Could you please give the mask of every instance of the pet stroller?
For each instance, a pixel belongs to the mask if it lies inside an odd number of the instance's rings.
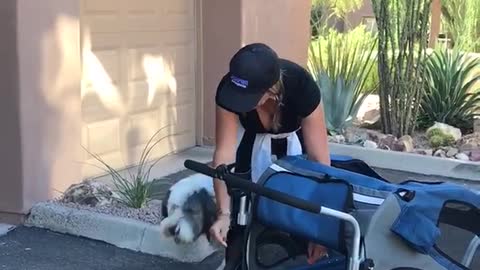
[[[288,156],[278,160],[267,169],[257,183],[241,179],[230,172],[231,166],[220,166],[215,169],[191,160],[185,161],[185,167],[197,172],[224,180],[233,199],[240,200],[238,214],[237,226],[245,226],[245,236],[241,248],[243,252],[241,265],[236,269],[248,270],[273,269],[306,270],[374,269],[387,270],[451,270],[470,269],[474,254],[480,245],[480,194],[458,185],[440,182],[431,183],[411,180],[398,184],[392,183],[383,178],[361,160],[332,155],[332,167],[306,160],[303,156]],[[451,229],[452,226],[470,235],[463,258],[452,258],[439,246],[443,232]],[[329,248],[329,256],[312,265],[307,264],[305,259],[306,249],[304,244],[308,240]]]

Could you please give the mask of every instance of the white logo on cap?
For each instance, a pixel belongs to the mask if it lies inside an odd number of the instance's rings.
[[[236,85],[243,88],[247,88],[248,86],[248,81],[237,77],[235,76],[231,76],[231,81]]]

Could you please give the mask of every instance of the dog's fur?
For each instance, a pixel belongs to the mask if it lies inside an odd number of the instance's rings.
[[[215,246],[220,246],[216,241],[211,241],[209,233],[210,228],[216,220],[216,205],[212,178],[201,174],[199,174],[183,179],[177,182],[170,187],[162,201],[162,214],[163,218],[160,224],[161,232],[167,237],[172,237],[177,244],[188,244],[196,241],[200,236],[205,235],[208,241]],[[222,260],[221,264],[216,270],[224,269],[226,260]]]
[[[167,237],[173,237],[176,243],[180,243],[187,244],[196,241],[201,235],[205,235],[210,242],[209,230],[215,221],[216,215],[216,206],[212,178],[201,174],[197,174],[179,181],[171,186],[162,202],[162,213],[163,219],[160,225],[162,233]]]

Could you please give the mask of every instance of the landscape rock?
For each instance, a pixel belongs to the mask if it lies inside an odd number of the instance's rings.
[[[434,154],[433,155],[433,156],[438,157],[444,158],[446,157],[446,153],[445,150],[441,149],[437,149],[439,150],[436,150]]]
[[[397,142],[397,138],[393,135],[389,134],[390,135],[386,135],[379,140],[378,145],[380,149],[390,150],[394,148],[394,144]]]
[[[378,144],[381,139],[386,137],[387,135],[384,134],[378,131],[374,130],[366,130],[367,135],[369,140],[370,140],[377,143]]]
[[[462,137],[456,144],[457,148],[461,151],[471,151],[480,148],[480,132],[476,132],[476,133],[469,134]]]
[[[366,130],[357,128],[355,127],[350,127],[345,130],[344,135],[345,141],[350,144],[363,144],[364,141],[368,139],[368,136]]]
[[[360,122],[360,126],[362,127],[369,128],[377,128],[381,126],[381,120],[380,122],[381,117],[380,112],[378,108],[376,108],[368,111],[364,114]]]
[[[458,149],[453,147],[449,147],[447,151],[446,152],[446,156],[449,157],[453,157],[459,153],[459,150]]]
[[[364,147],[367,148],[374,149],[378,148],[378,146],[376,142],[370,140],[366,140],[363,144]]]
[[[480,133],[480,117],[475,117],[473,123],[474,121],[473,126],[474,126],[473,128],[474,132]]]
[[[464,153],[459,153],[455,155],[455,158],[459,160],[465,161],[469,161],[470,159],[468,155]]]
[[[426,130],[428,134],[429,130],[437,128],[441,130],[443,133],[452,135],[456,141],[460,140],[462,136],[462,133],[460,129],[444,123],[436,122],[435,123],[435,124]]]
[[[154,199],[150,200],[147,204],[147,208],[156,208],[161,209],[162,205],[162,201],[157,199]]]
[[[342,135],[335,135],[333,136],[329,136],[328,138],[329,142],[341,144],[344,144],[345,142],[345,137]]]
[[[110,205],[119,197],[114,193],[109,186],[100,182],[96,182],[91,180],[87,180],[80,183],[71,185],[64,193],[60,201],[64,203],[73,203],[81,205],[85,205],[93,207]]]
[[[395,151],[408,152],[412,152],[414,149],[414,144],[413,139],[412,137],[408,135],[405,135],[403,136],[393,143],[393,150]]]
[[[431,149],[414,149],[413,153],[422,155],[431,156],[433,155],[433,150]]]
[[[480,162],[480,149],[475,149],[477,150],[473,150],[470,154],[470,160],[476,162]]]

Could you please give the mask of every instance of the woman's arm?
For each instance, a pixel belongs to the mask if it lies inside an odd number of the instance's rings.
[[[322,102],[320,102],[316,109],[308,116],[302,121],[302,132],[303,134],[305,147],[307,148],[307,154],[309,159],[325,164],[330,166],[331,162],[330,159],[330,155],[328,147],[328,140],[323,107]]]
[[[235,162],[235,154],[237,142],[237,129],[238,121],[237,123],[238,116],[218,106],[216,108],[216,142],[213,160],[213,166],[216,167],[223,164],[229,164]],[[230,212],[230,200],[225,183],[218,179],[214,179],[214,188],[217,204],[218,211],[222,214],[226,214]]]

